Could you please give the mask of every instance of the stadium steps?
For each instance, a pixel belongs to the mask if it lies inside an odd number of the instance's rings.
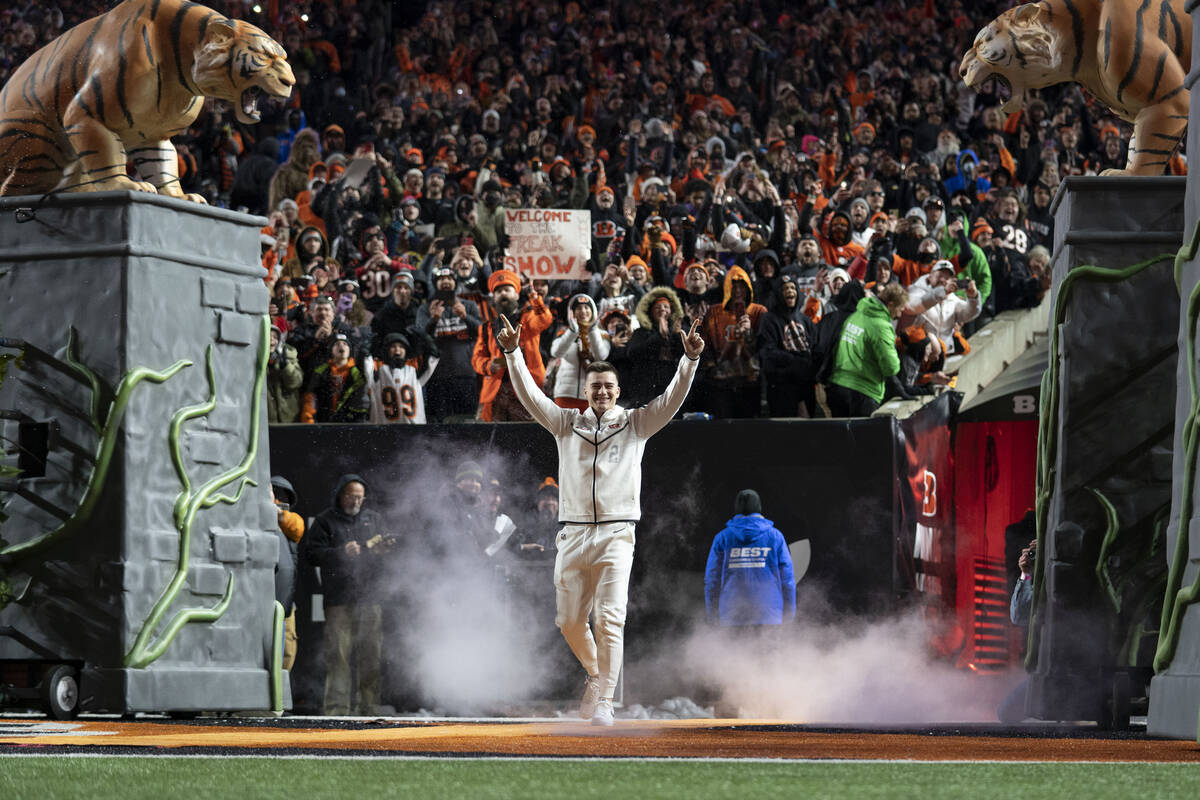
[[[971,352],[963,356],[952,356],[947,360],[946,371],[958,371],[956,390],[963,394],[963,404],[968,402],[996,379],[1039,339],[1044,341],[1048,334],[1051,303],[1049,294],[1037,308],[1007,311],[999,314],[970,338]],[[909,417],[937,395],[930,395],[907,401],[895,399],[884,402],[874,415],[891,415],[901,418]]]

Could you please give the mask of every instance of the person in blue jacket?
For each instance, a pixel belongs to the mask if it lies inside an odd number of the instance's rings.
[[[735,515],[715,538],[708,559],[705,578],[705,593],[708,618],[724,627],[779,626],[795,617],[795,585],[792,560],[784,537],[762,513],[761,500],[754,490],[747,489],[739,492],[735,501]]]

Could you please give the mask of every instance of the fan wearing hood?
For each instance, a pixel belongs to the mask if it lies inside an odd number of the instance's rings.
[[[839,210],[828,216],[817,235],[824,261],[830,266],[846,268],[857,256],[863,253],[864,248],[852,241],[853,224],[849,214]]]
[[[770,415],[773,419],[800,416],[816,417],[817,409],[815,394],[815,365],[816,326],[806,314],[798,285],[793,275],[786,275],[781,280],[779,292],[762,321],[758,337],[758,344],[766,386],[766,394]],[[801,400],[805,406],[805,414],[798,413]]]
[[[752,284],[748,274],[740,267],[734,266],[726,274],[723,286],[723,304],[708,309],[701,331],[712,360],[706,374],[705,387],[710,413],[721,418],[752,418],[760,415],[759,365],[756,353],[756,337],[763,316],[768,309],[754,301]]]
[[[759,495],[754,490],[741,490],[735,501],[735,514],[712,542],[705,572],[705,596],[708,619],[724,627],[741,626],[778,626],[795,618],[795,582],[793,565],[787,543],[782,534],[763,514]]]
[[[763,248],[756,251],[753,255],[753,263],[754,280],[753,285],[754,295],[763,306],[771,307],[776,297],[780,279],[781,261],[776,251],[769,248]]]
[[[448,238],[459,237],[461,241],[469,238],[482,244],[485,240],[485,236],[478,226],[474,198],[470,195],[462,195],[455,200],[454,205],[453,219],[438,226],[436,235],[441,238]]]
[[[587,203],[591,216],[591,258],[590,267],[593,272],[602,272],[606,264],[609,247],[618,236],[625,237],[627,223],[617,204],[614,190],[608,186],[601,186]],[[623,237],[621,243],[622,247],[624,243]]]
[[[291,510],[297,504],[297,494],[289,481],[281,476],[272,475],[270,481],[271,500],[276,509],[276,519],[279,530],[279,558],[275,568],[275,599],[283,607],[285,614],[283,669],[290,671],[294,665],[298,644],[296,625],[295,603],[297,588],[298,544],[305,533],[305,522],[303,517]]]
[[[957,174],[946,179],[943,184],[946,189],[947,195],[953,195],[955,191],[965,190],[973,198],[984,198],[991,186],[990,180],[976,176],[979,160],[976,153],[970,149],[962,149],[957,156]]]
[[[345,474],[339,478],[334,490],[331,506],[316,516],[311,527],[300,541],[301,561],[320,567],[325,611],[324,646],[327,667],[323,711],[325,715],[376,714],[380,698],[380,676],[382,629],[377,583],[383,576],[380,557],[387,548],[379,546],[384,530],[375,511],[365,507],[368,491],[367,483],[357,474]],[[351,664],[357,676],[355,694],[351,696]]]
[[[295,255],[284,263],[282,270],[281,277],[288,279],[309,275],[316,266],[324,267],[332,279],[337,279],[341,274],[341,267],[336,260],[330,257],[328,241],[320,229],[315,226],[306,226],[300,232],[295,250]]]
[[[280,323],[272,325],[270,333],[271,350],[268,361],[266,383],[267,381],[268,423],[295,423],[299,414],[300,404],[299,389],[303,382],[303,372],[300,366],[296,349],[285,342],[286,334]]]
[[[551,345],[550,352],[552,358],[559,359],[552,396],[558,407],[586,410],[588,404],[583,395],[584,368],[593,361],[605,361],[608,357],[611,345],[608,335],[603,331],[599,323],[595,301],[588,294],[580,293],[573,296],[568,303],[568,325],[556,337]]]
[[[289,151],[287,160],[277,168],[271,180],[269,192],[270,208],[277,208],[280,201],[284,199],[296,200],[297,196],[308,188],[311,167],[318,161],[320,152],[318,134],[310,128],[304,128],[297,133]]]
[[[628,345],[629,377],[623,389],[630,407],[639,407],[665,391],[675,373],[683,348],[679,335],[683,330],[684,311],[677,293],[669,287],[653,287],[638,302],[636,314],[640,325],[633,333]]]

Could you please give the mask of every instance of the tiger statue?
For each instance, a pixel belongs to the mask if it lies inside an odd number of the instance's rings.
[[[201,112],[205,96],[230,101],[240,122],[253,125],[262,117],[256,105],[263,94],[288,99],[295,80],[282,47],[254,25],[227,18],[205,6],[183,0],[126,0],[109,11],[74,27],[35,53],[11,74],[0,95],[0,195],[23,195],[62,191],[140,190],[204,203],[202,196],[184,193],[179,185],[177,153],[169,138],[185,132]],[[132,163],[137,179],[128,176],[126,163]]]
[[[960,75],[967,86],[976,89],[991,79],[1010,95],[1001,108],[1007,113],[1020,109],[1029,90],[1074,80],[1134,127],[1125,170],[1107,170],[1104,174],[1161,175],[1186,132],[1190,94],[1184,83],[1190,67],[1192,24],[1183,0],[1043,0],[1009,9],[980,30],[960,64]]]

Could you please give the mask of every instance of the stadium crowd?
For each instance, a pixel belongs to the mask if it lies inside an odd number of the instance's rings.
[[[997,312],[1039,304],[1049,285],[1053,196],[1062,177],[1124,166],[1129,128],[1073,85],[1033,92],[1024,110],[1005,115],[998,85],[970,91],[958,79],[958,62],[979,28],[1011,2],[682,1],[663,7],[627,2],[434,2],[410,7],[382,2],[215,2],[213,8],[260,25],[284,45],[298,82],[289,102],[264,108],[262,123],[248,128],[212,99],[189,132],[177,138],[183,188],[219,205],[267,216],[261,242],[274,326],[268,381],[271,422],[407,422],[523,419],[494,336],[500,313],[522,324],[522,348],[533,373],[559,405],[581,407],[580,376],[587,361],[608,360],[621,371],[624,404],[639,405],[663,390],[682,351],[678,333],[699,319],[706,343],[700,375],[685,410],[720,417],[858,415],[872,413],[887,396],[912,397],[954,382],[946,357],[970,350],[969,336]],[[591,224],[590,280],[545,282],[505,269],[505,209],[587,209]],[[1,12],[0,77],[60,32],[108,6],[94,0],[18,0]]]

